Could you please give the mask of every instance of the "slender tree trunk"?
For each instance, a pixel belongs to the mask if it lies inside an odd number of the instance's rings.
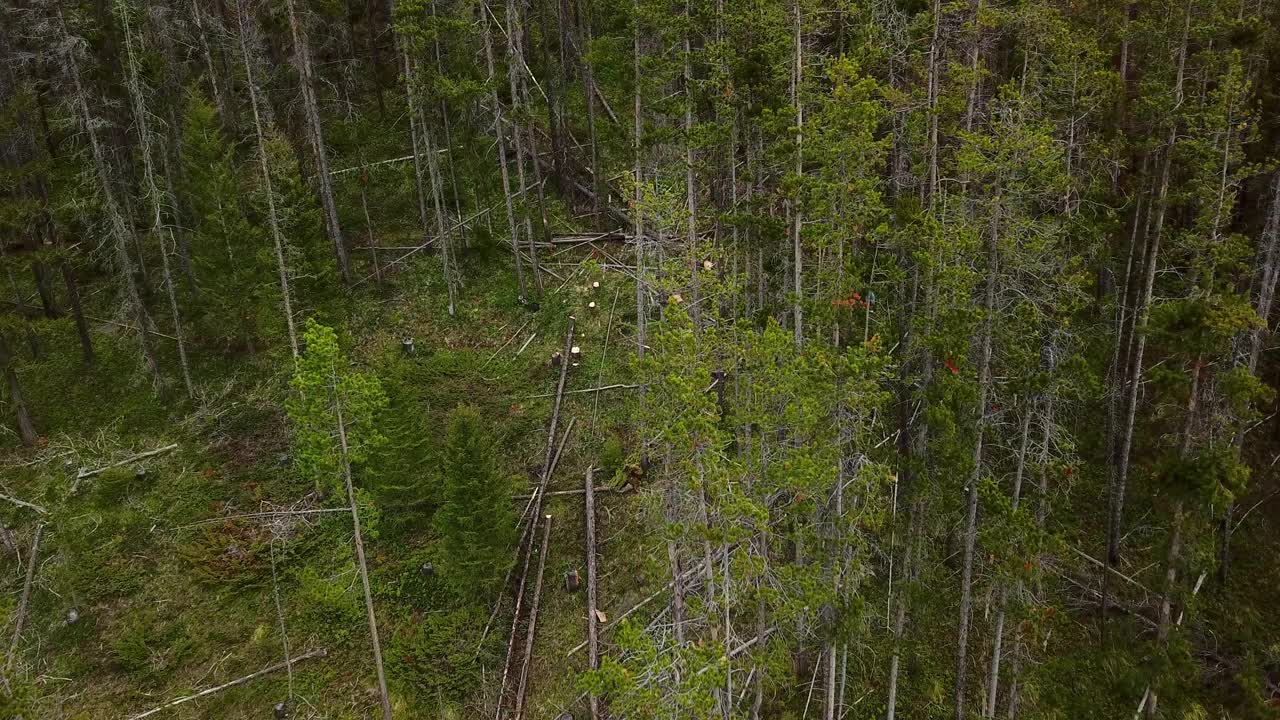
[[[520,251],[520,236],[517,225],[510,181],[506,141],[506,126],[495,80],[494,56],[490,28],[490,9],[487,2],[482,2],[480,9],[482,24],[481,33],[483,37],[490,94],[495,120],[495,128],[506,213],[518,287],[519,299],[522,304],[526,300],[527,294]]]
[[[1184,517],[1184,500],[1179,496],[1174,503],[1172,526],[1165,561],[1165,574],[1163,591],[1157,621],[1157,645],[1160,652],[1168,652],[1167,644],[1172,622],[1171,611],[1176,590],[1177,570],[1181,548]],[[1195,426],[1203,364],[1202,358],[1198,356],[1192,367],[1191,385],[1187,404],[1179,458],[1186,458],[1190,451],[1193,432]],[[1149,720],[1157,718],[1158,696],[1157,681],[1153,681],[1149,687],[1145,716]]]
[[[794,0],[794,66],[792,78],[792,103],[796,118],[795,145],[795,170],[797,182],[796,194],[792,204],[793,281],[795,296],[793,304],[794,337],[797,347],[803,344],[803,285],[802,276],[803,256],[801,238],[803,219],[801,181],[803,177],[803,103],[802,96],[803,74],[803,54],[800,0]]]
[[[1111,488],[1106,562],[1109,570],[1115,568],[1119,561],[1122,519],[1138,399],[1138,392],[1143,372],[1143,361],[1147,337],[1147,324],[1165,219],[1168,207],[1168,195],[1174,148],[1176,143],[1178,122],[1175,118],[1171,123],[1166,141],[1155,205],[1154,225],[1146,259],[1143,284],[1135,312],[1134,329],[1135,343],[1126,390],[1126,414],[1116,465],[1115,478]],[[1181,107],[1183,99],[1183,88],[1191,14],[1187,6],[1177,69],[1175,88],[1175,107]]]
[[[1272,179],[1272,195],[1259,247],[1258,255],[1261,266],[1259,273],[1257,296],[1255,311],[1264,324],[1251,330],[1248,335],[1248,350],[1245,363],[1251,373],[1256,373],[1258,363],[1265,341],[1270,335],[1270,317],[1277,281],[1280,276],[1280,171]],[[1230,560],[1230,542],[1235,504],[1231,503],[1226,507],[1220,530],[1218,580],[1221,585],[1225,585],[1228,577]],[[1237,456],[1242,451],[1246,429],[1242,427],[1236,434],[1235,441]]]
[[[295,0],[285,0],[294,47],[294,60],[300,79],[304,112],[314,156],[316,177],[327,231],[331,240],[339,274],[343,283],[349,285],[351,281],[348,257],[341,230],[328,162],[315,87],[315,81],[307,35],[303,18],[299,17]]]
[[[50,319],[56,319],[62,317],[62,312],[58,305],[56,296],[53,288],[52,275],[47,263],[38,259],[33,259],[31,265],[33,276],[45,318]]]
[[[992,341],[998,274],[998,255],[999,191],[997,186],[996,196],[993,200],[991,228],[987,246],[986,284],[978,376],[977,418],[973,454],[973,469],[966,490],[966,523],[961,584],[960,609],[956,683],[956,720],[965,720],[968,639],[972,610],[972,577],[978,526],[978,485],[982,476],[984,434],[988,420],[987,406],[991,395],[992,377],[991,369]]]
[[[425,129],[422,125],[422,115],[418,110],[417,87],[418,83],[409,51],[405,46],[403,40],[399,40],[399,48],[403,69],[405,89],[410,125],[410,133],[419,219],[424,244],[430,240],[427,200],[427,195],[422,147],[422,139]]]
[[[1009,593],[1007,588],[1001,588],[1000,593],[999,606],[995,625],[985,707],[983,717],[991,718],[995,716],[999,685],[999,676],[1002,657],[1002,647],[1007,603]],[[1030,440],[1030,430],[1033,406],[1029,406],[1022,419],[1020,435],[1021,439],[1018,451],[1012,497],[1012,508],[1016,512],[1020,503],[1021,490],[1026,464],[1026,457]]]
[[[369,178],[367,162],[362,151],[361,156],[360,199],[366,225],[366,232],[376,284],[381,286],[384,282],[380,261],[378,255],[378,242],[374,232],[368,205],[367,194],[367,189]]]
[[[581,72],[586,103],[586,114],[592,178],[592,186],[594,194],[592,201],[592,220],[594,229],[599,229],[601,208],[606,192],[603,181],[598,142],[597,125],[596,93],[598,89],[595,84],[594,67],[589,55],[593,38],[592,17],[590,10],[590,0],[583,0],[582,20],[583,38],[583,46],[580,53]]]
[[[34,580],[39,567],[39,552],[45,524],[41,520],[36,526],[29,554],[26,576],[18,605],[14,613],[14,625],[10,643],[6,657],[3,674],[6,679],[5,684],[8,685],[7,677],[12,673],[13,664],[16,658],[24,627],[29,603],[34,585]]]
[[[155,236],[160,248],[162,276],[174,324],[174,334],[185,391],[189,399],[194,399],[195,395],[182,327],[182,318],[179,308],[169,260],[169,250],[165,242],[165,235],[174,244],[173,231],[163,222],[163,209],[166,204],[172,204],[175,200],[162,193],[156,179],[157,169],[154,157],[154,137],[150,131],[149,114],[144,101],[141,83],[139,79],[133,40],[127,10],[121,13],[121,19],[125,34],[126,55],[128,67],[128,90],[133,106],[134,122],[138,130],[140,152],[142,161],[145,192],[152,211],[151,233]]]
[[[284,251],[284,240],[280,231],[264,128],[258,101],[258,92],[253,73],[253,61],[248,50],[245,8],[239,7],[239,40],[252,109],[260,168],[268,209],[268,222],[271,229],[283,312],[293,358],[298,359],[299,345],[293,316],[291,295]]]
[[[979,67],[981,54],[982,35],[981,17],[984,5],[984,0],[975,0],[972,20],[974,28],[974,36],[969,55],[969,68],[971,75],[964,121],[964,128],[966,132],[971,132],[976,115],[978,102],[978,94],[980,87]]]
[[[698,229],[697,186],[694,166],[693,129],[693,105],[695,101],[692,68],[691,38],[692,28],[691,0],[685,0],[685,19],[687,26],[683,36],[683,69],[682,82],[684,97],[683,119],[686,196],[687,251],[691,274],[691,291],[692,299],[690,306],[695,332],[701,329],[700,287],[701,261],[699,256]]]
[[[125,306],[137,326],[142,356],[157,389],[161,386],[162,380],[151,337],[151,319],[140,294],[130,247],[138,245],[132,227],[117,199],[115,188],[107,164],[106,152],[99,140],[89,109],[87,93],[82,83],[77,60],[72,49],[65,54],[65,65],[71,76],[77,113],[82,129],[88,138],[96,175],[114,241],[114,259],[125,293]],[[59,9],[58,16],[64,39],[70,42],[71,38],[63,13]]]
[[[593,471],[589,467],[586,473],[585,490],[586,537],[587,559],[588,645],[589,659],[589,669],[595,672],[599,667],[598,632],[597,628],[598,620],[596,616],[597,601],[596,594],[597,577],[595,543],[595,514]],[[590,713],[592,720],[598,720],[600,714],[599,699],[594,693],[589,696]]]
[[[644,225],[641,207],[642,199],[642,174],[641,151],[643,127],[641,69],[641,24],[639,0],[633,0],[633,72],[634,94],[632,151],[633,155],[633,188],[631,204],[631,212],[633,220],[633,240],[635,247],[637,269],[635,290],[636,318],[637,358],[643,358],[645,349],[647,318],[644,277],[645,271],[645,246]]]
[[[525,133],[534,183],[534,189],[538,194],[538,210],[542,234],[548,234],[547,211],[541,178],[541,164],[538,158],[538,143],[534,129],[534,121],[530,116],[532,105],[529,99],[529,83],[525,77],[525,70],[530,67],[525,58],[524,31],[521,17],[522,3],[517,5],[516,0],[507,0],[508,29],[508,50],[511,55],[511,101],[514,106],[517,101],[525,117]],[[534,235],[534,221],[529,203],[529,192],[525,183],[525,155],[520,146],[520,126],[513,109],[511,135],[516,140],[517,176],[520,181],[520,198],[525,217],[525,237],[529,244],[530,267],[534,273],[534,288],[540,297],[543,292],[543,274],[538,263],[538,247]]]
[[[419,134],[424,144],[428,176],[436,226],[437,240],[440,245],[444,277],[447,289],[448,305],[448,312],[451,317],[455,315],[456,309],[458,277],[452,239],[447,226],[447,221],[443,204],[442,178],[439,169],[438,154],[434,145],[432,133],[428,127],[425,115],[419,105]]]
[[[337,380],[335,375],[335,409],[346,492],[353,524],[353,532],[358,568],[361,579],[367,617],[370,633],[379,688],[383,720],[392,720],[392,709],[385,677],[380,640],[369,579],[358,507],[354,490],[345,425],[341,403],[340,393],[336,387]]]
[[[68,261],[64,260],[60,264],[60,269],[67,292],[71,313],[74,319],[82,353],[82,359],[85,364],[93,364],[95,359],[92,339],[80,297],[78,283],[73,269]]]
[[[219,72],[214,59],[207,32],[204,26],[203,14],[199,0],[191,0],[190,6],[191,16],[194,20],[213,98],[221,120],[229,135],[235,137],[236,117],[227,97],[230,88],[224,90],[219,81]]]
[[[933,25],[929,56],[927,84],[928,128],[928,176],[926,185],[922,189],[926,196],[928,208],[934,209],[939,187],[939,142],[938,77],[940,73],[941,31],[941,0],[933,0],[932,13]]]
[[[525,167],[525,151],[520,124],[531,122],[527,116],[528,108],[523,105],[519,89],[521,76],[524,71],[524,58],[520,51],[519,40],[521,32],[520,14],[515,0],[507,0],[506,12],[507,23],[508,80],[511,100],[510,131],[516,163],[516,177],[518,184],[519,208],[521,223],[524,228],[525,237],[531,246],[534,242],[531,213]],[[539,287],[541,282],[535,269],[534,286]],[[512,239],[519,245],[519,237],[518,233]]]
[[[15,369],[11,350],[6,336],[0,332],[0,364],[3,368],[8,389],[9,403],[14,407],[16,424],[19,438],[24,446],[31,447],[35,445],[38,439],[25,397]]]
[[[454,214],[461,220],[462,216],[461,199],[457,178],[455,156],[450,119],[450,108],[447,99],[442,95],[439,99],[441,122],[443,134],[445,155],[449,158],[448,166]],[[433,47],[437,73],[441,77],[445,77],[445,71],[440,41],[440,33],[436,32],[433,37]],[[436,0],[432,0],[430,7],[432,17],[436,18],[437,8]]]

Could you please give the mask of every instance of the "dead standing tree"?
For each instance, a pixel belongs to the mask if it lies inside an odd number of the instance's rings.
[[[72,101],[77,121],[89,141],[94,173],[114,244],[114,259],[125,297],[125,311],[134,318],[144,362],[157,388],[163,383],[152,342],[152,322],[139,291],[136,268],[130,249],[138,246],[132,223],[118,199],[106,152],[98,137],[98,125],[90,110],[88,92],[81,78],[77,53],[83,41],[71,34],[65,15],[59,8],[57,14],[60,36],[56,39],[63,65],[72,83]]]
[[[182,332],[182,322],[169,259],[171,247],[176,246],[172,228],[164,223],[163,217],[164,209],[172,206],[174,199],[169,194],[162,192],[157,182],[157,169],[154,158],[154,137],[151,131],[150,116],[145,102],[143,88],[139,77],[134,38],[129,20],[130,9],[121,2],[117,8],[124,29],[128,72],[127,84],[138,134],[143,168],[144,192],[152,213],[151,233],[155,236],[160,248],[162,276],[172,317],[180,367],[187,396],[191,399],[196,398],[190,371],[185,341]],[[167,234],[170,246],[164,242]]]
[[[307,129],[314,156],[316,178],[327,230],[331,240],[339,274],[344,284],[350,284],[351,280],[348,258],[339,221],[332,184],[315,86],[315,79],[305,22],[306,18],[299,14],[295,0],[285,0],[294,47],[293,60],[299,74]]]

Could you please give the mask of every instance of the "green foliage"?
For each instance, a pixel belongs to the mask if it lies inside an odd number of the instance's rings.
[[[274,261],[269,250],[271,241],[264,227],[253,225],[243,211],[246,207],[243,180],[232,148],[224,138],[214,109],[197,88],[188,89],[183,138],[182,197],[192,215],[194,230],[191,239],[193,262],[198,280],[199,301],[193,305],[200,310],[195,320],[202,334],[226,349],[253,350],[260,344],[264,328],[278,329],[270,335],[279,336],[278,292],[273,291],[271,270]]]
[[[351,370],[339,348],[336,332],[308,317],[303,337],[305,352],[298,358],[291,385],[295,393],[285,405],[292,423],[295,448],[294,463],[301,475],[313,481],[317,489],[333,492],[342,489],[344,463],[354,465],[362,463],[385,439],[377,426],[377,416],[388,403],[378,378]],[[341,437],[345,433],[345,450]]]
[[[364,609],[359,590],[359,581],[350,582],[349,571],[342,577],[323,576],[318,568],[307,566],[293,573],[296,584],[293,606],[301,608],[300,616],[303,626],[311,632],[326,638],[326,642],[336,646],[344,646],[366,637]]]
[[[441,610],[417,615],[391,639],[387,653],[389,672],[393,678],[401,678],[399,684],[417,698],[417,705],[424,714],[431,708],[436,713],[445,712],[449,707],[463,704],[479,686],[482,678],[481,657],[475,645],[487,618],[483,606],[471,605],[462,608]]]
[[[1233,445],[1220,445],[1200,448],[1190,457],[1171,457],[1164,460],[1157,472],[1162,484],[1171,491],[1181,496],[1197,498],[1217,504],[1227,502],[1240,495],[1247,484],[1250,472],[1249,467],[1241,463]]]
[[[516,519],[511,498],[512,482],[497,469],[497,450],[480,414],[472,406],[460,406],[448,415],[441,466],[442,505],[436,516],[435,525],[441,537],[440,564],[445,580],[461,596],[476,601],[490,598],[510,561],[509,551],[515,539]]]

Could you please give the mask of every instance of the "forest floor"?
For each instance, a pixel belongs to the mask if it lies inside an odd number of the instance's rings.
[[[0,583],[0,613],[11,623],[26,575],[26,550],[38,524],[44,525],[31,598],[18,653],[34,667],[30,675],[41,718],[126,718],[282,662],[285,638],[294,657],[322,647],[328,654],[156,714],[168,718],[261,718],[289,698],[298,718],[372,718],[377,706],[372,656],[352,553],[350,519],[338,502],[320,496],[290,468],[287,420],[283,412],[289,367],[276,353],[203,362],[200,401],[187,405],[146,390],[128,336],[100,344],[98,365],[85,369],[72,360],[23,381],[47,441],[33,452],[12,448],[2,454],[3,493],[41,506],[47,513],[16,505],[2,511],[25,557],[7,562]],[[567,265],[555,267],[537,312],[518,306],[511,270],[481,251],[464,260],[466,277],[486,279],[464,287],[457,317],[448,318],[437,258],[422,258],[392,277],[383,293],[359,292],[338,332],[355,366],[378,374],[390,399],[388,437],[397,447],[390,476],[429,484],[445,414],[461,402],[479,407],[501,449],[500,463],[524,496],[533,489],[542,459],[557,376],[548,359],[563,343],[567,317],[573,313],[584,361],[569,372],[559,427],[574,426],[547,491],[581,490],[588,465],[596,466],[600,609],[612,619],[661,585],[652,533],[630,506],[643,497],[612,491],[630,389],[574,392],[627,381],[634,293],[626,275],[600,271],[580,247]],[[407,717],[491,715],[510,629],[511,589],[483,644],[476,647],[491,608],[461,605],[420,568],[439,552],[428,512],[411,503],[397,508],[390,493],[365,520],[375,602],[394,703]],[[586,582],[584,501],[581,493],[548,496],[543,511],[554,518],[529,684],[527,717],[542,718],[585,706],[576,676],[587,665],[587,652],[568,653],[586,638],[586,592],[566,592],[564,574],[576,569]],[[51,334],[44,349],[53,358],[78,358],[72,335]],[[108,466],[145,451],[177,444],[176,448],[77,480],[82,469]],[[601,468],[601,449],[613,445],[611,467]],[[405,337],[415,340],[414,355],[400,352]],[[366,472],[370,478],[381,469],[375,457]]]

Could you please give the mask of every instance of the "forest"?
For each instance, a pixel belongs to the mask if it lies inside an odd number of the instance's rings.
[[[2,0],[0,25],[0,720],[256,718],[570,720],[1280,719],[1280,360],[1270,326],[1280,269],[1280,3],[1273,0]]]

